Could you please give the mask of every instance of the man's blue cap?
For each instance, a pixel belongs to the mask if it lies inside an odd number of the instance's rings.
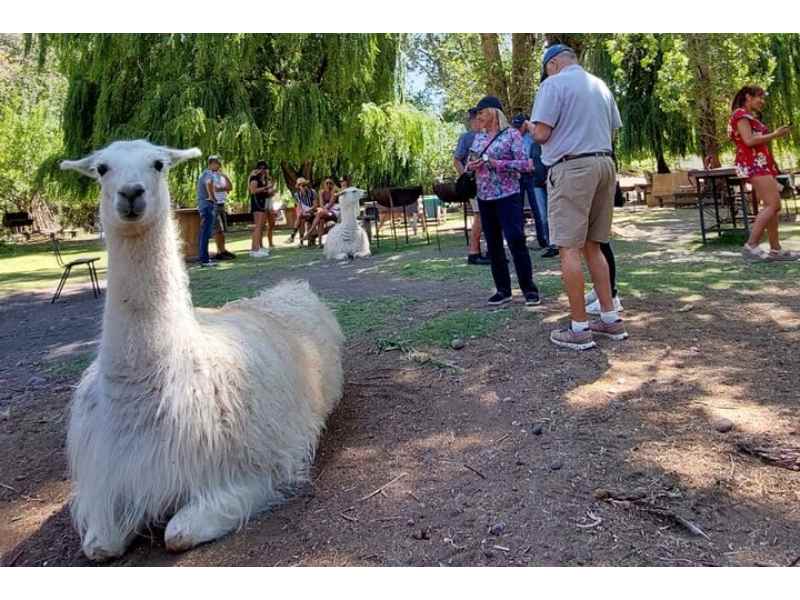
[[[469,109],[468,110],[468,117],[471,119],[475,118],[478,112],[476,108],[471,108]]]
[[[546,48],[543,58],[542,67],[542,81],[547,78],[546,67],[547,63],[561,53],[567,51],[575,52],[574,50],[568,46],[563,44],[555,44]]]

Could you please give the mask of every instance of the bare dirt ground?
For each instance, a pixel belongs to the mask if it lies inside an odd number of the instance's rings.
[[[320,443],[311,484],[285,504],[251,521],[242,531],[178,556],[165,553],[159,530],[139,539],[125,556],[111,565],[432,565],[593,565],[597,566],[790,565],[800,559],[800,473],[770,465],[737,451],[736,442],[757,437],[786,446],[800,446],[797,385],[800,302],[795,283],[705,290],[702,294],[630,293],[623,298],[630,339],[581,354],[551,347],[546,333],[566,315],[566,299],[549,297],[532,319],[519,302],[511,307],[511,322],[459,350],[430,349],[434,356],[464,371],[408,361],[401,352],[377,352],[374,331],[355,335],[348,340],[344,397]],[[80,356],[93,348],[100,327],[101,305],[86,286],[66,295],[66,302],[49,305],[49,291],[21,294],[0,301],[0,554],[5,565],[86,565],[67,510],[68,488],[64,451],[66,408],[82,364],[60,370],[50,367],[63,357]],[[447,308],[481,308],[487,291],[452,281],[407,280],[376,274],[358,280],[358,297],[398,294],[419,299],[394,317],[395,321],[441,311],[444,296]],[[623,223],[617,227],[627,241],[641,242],[636,259],[658,265],[690,259],[673,245],[691,230],[677,225]],[[302,272],[325,297],[351,297],[345,266],[320,265]],[[644,266],[620,252],[620,281]],[[299,273],[264,270],[268,281]],[[721,434],[719,418],[730,419],[734,429]]]

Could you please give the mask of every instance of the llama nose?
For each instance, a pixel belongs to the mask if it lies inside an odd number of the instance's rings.
[[[138,198],[143,194],[145,190],[143,186],[139,184],[124,185],[118,192],[121,196],[127,200],[132,206],[135,201]]]

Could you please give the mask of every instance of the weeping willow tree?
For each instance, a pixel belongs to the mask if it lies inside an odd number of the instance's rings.
[[[618,156],[624,160],[654,157],[658,173],[668,173],[667,154],[685,156],[694,146],[694,137],[687,106],[674,100],[677,86],[685,85],[685,78],[677,77],[676,66],[686,68],[680,55],[676,55],[674,37],[667,34],[618,34],[605,43],[614,70],[612,82],[624,127],[620,130],[617,148]]]
[[[437,117],[406,104],[387,103],[381,106],[374,104],[365,104],[359,116],[359,124],[363,136],[353,144],[348,153],[354,164],[361,166],[354,172],[357,178],[373,187],[412,182],[428,183],[450,172],[451,154],[458,136],[458,126],[446,125]]]
[[[788,34],[773,34],[769,36],[769,45],[770,53],[774,58],[775,62],[772,81],[767,89],[770,99],[766,108],[765,119],[775,127],[789,123],[800,124],[800,34],[792,33]],[[784,148],[796,150],[800,141],[796,126],[791,136],[778,141]]]
[[[256,160],[267,159],[274,173],[282,170],[290,186],[300,172],[315,181],[331,173],[357,172],[369,178],[399,178],[414,171],[411,157],[424,153],[425,127],[436,127],[439,123],[398,105],[402,81],[399,59],[402,36],[397,34],[64,34],[29,36],[42,57],[53,53],[69,83],[63,119],[64,151],[42,167],[42,173],[55,176],[54,162],[62,156],[77,157],[117,139],[144,137],[156,143],[183,147],[198,146],[207,154],[222,154],[226,169],[234,174],[238,192],[243,193],[249,171]],[[377,149],[388,134],[369,124],[375,120],[376,108],[390,119],[394,141],[381,151],[374,176],[372,154],[358,150],[364,146]],[[176,198],[192,198],[193,175],[201,165],[193,164],[172,173]],[[79,197],[89,190],[79,178],[61,177],[63,189]]]

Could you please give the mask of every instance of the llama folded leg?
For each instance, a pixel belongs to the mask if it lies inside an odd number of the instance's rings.
[[[271,504],[265,497],[265,491],[261,482],[253,482],[253,484],[237,486],[234,490],[230,490],[216,494],[205,494],[202,499],[191,501],[180,509],[168,522],[165,533],[165,541],[166,549],[171,552],[180,552],[188,550],[202,543],[214,540],[239,528],[251,515],[264,509]]]
[[[127,535],[119,534],[101,534],[99,530],[90,527],[87,531],[82,542],[82,551],[89,560],[100,562],[116,558],[124,554],[125,551],[135,536],[135,532]]]

